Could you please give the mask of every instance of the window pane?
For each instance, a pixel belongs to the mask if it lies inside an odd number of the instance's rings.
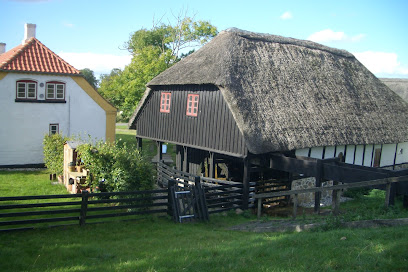
[[[195,96],[194,101],[198,101],[198,96]]]
[[[24,83],[18,83],[17,97],[20,98],[25,98],[26,96],[25,92],[25,88],[26,84]]]
[[[59,99],[64,99],[64,85],[60,84],[58,84],[57,87],[56,94],[56,98]]]
[[[27,97],[30,98],[35,98],[36,96],[36,84],[34,83],[29,83],[28,86],[28,92]]]
[[[55,85],[51,84],[47,84],[47,98],[49,99],[53,99],[55,98],[54,91]]]

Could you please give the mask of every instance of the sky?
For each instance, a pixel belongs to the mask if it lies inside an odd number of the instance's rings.
[[[326,0],[322,1],[260,0],[207,0],[197,1],[175,0],[119,0],[113,1],[90,0],[0,0],[0,42],[6,43],[6,50],[10,50],[21,43],[24,37],[24,23],[36,23],[36,38],[77,69],[90,68],[97,76],[108,73],[114,68],[122,69],[131,61],[131,56],[123,47],[124,43],[129,40],[131,33],[143,28],[150,29],[155,21],[174,23],[174,18],[180,13],[186,13],[195,19],[208,21],[220,31],[232,27],[254,32],[265,33],[306,40],[311,40],[328,46],[348,50],[373,73],[378,77],[408,78],[408,0]]]

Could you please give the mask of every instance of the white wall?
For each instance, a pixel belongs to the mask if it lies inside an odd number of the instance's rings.
[[[0,82],[0,165],[36,164],[43,163],[42,142],[45,134],[49,134],[49,125],[55,123],[59,124],[59,132],[64,135],[70,136],[75,135],[90,135],[91,137],[105,140],[106,130],[106,115],[104,110],[89,96],[78,85],[74,80],[67,76],[40,75],[21,73],[8,73]],[[44,83],[48,81],[60,81],[66,83],[66,103],[45,103],[15,102],[16,96],[16,80],[27,79],[37,81],[37,99],[40,100],[40,94],[45,94],[45,86],[40,87],[40,83]]]
[[[349,145],[329,146],[325,147],[324,158],[326,159],[336,157],[341,153],[346,154],[345,162],[350,164],[361,165],[372,167],[374,163],[375,149],[381,149],[380,167],[393,166],[395,158],[395,165],[408,163],[408,142],[403,143],[395,144],[384,144],[382,145],[378,144],[374,145],[370,144],[366,145]],[[308,157],[310,152],[310,157],[321,159],[323,152],[323,147],[315,147],[311,148],[307,148],[296,150],[295,151],[296,156],[301,156]]]

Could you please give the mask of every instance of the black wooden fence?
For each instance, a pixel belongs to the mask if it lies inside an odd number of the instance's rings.
[[[181,183],[193,185],[197,183],[198,180],[204,191],[209,214],[222,212],[230,210],[244,207],[243,199],[245,199],[243,196],[243,184],[239,182],[229,181],[203,177],[194,175],[186,172],[180,171],[161,162],[160,161],[157,165],[158,184],[167,187],[169,180],[174,180]],[[249,207],[254,207],[255,198],[253,197],[255,193],[255,183],[250,183]]]
[[[172,215],[175,221],[184,222],[186,218],[204,220],[208,220],[208,214],[223,212],[232,209],[243,208],[243,184],[236,182],[200,177],[176,170],[160,162],[158,166],[159,183],[170,188],[144,191],[101,193],[90,193],[86,191],[80,194],[0,197],[0,231],[21,230],[45,226],[63,226],[104,222],[109,218],[118,217],[128,219],[134,219],[137,215],[153,214]],[[250,193],[250,201],[255,202],[253,187]]]
[[[87,223],[97,223],[97,220],[113,217],[129,217],[137,215],[150,214],[164,214],[168,212],[168,189],[127,192],[103,193],[89,193],[85,191],[81,194],[59,195],[24,196],[10,197],[0,197],[0,231],[18,230],[31,229],[42,226],[56,226],[79,225],[83,226]]]

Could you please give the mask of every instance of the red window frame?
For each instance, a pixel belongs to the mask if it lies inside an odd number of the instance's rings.
[[[32,80],[18,80],[16,83],[16,99],[25,100],[37,100],[37,82]],[[24,94],[25,95],[21,96],[22,93],[19,88],[24,89]],[[34,87],[32,90],[31,87]],[[31,94],[34,92],[34,95]]]
[[[199,94],[188,94],[187,99],[187,104],[186,115],[188,116],[197,117],[198,113],[198,112]]]
[[[171,99],[171,93],[169,92],[161,92],[160,101],[160,112],[165,113],[170,113]]]
[[[65,83],[57,81],[48,81],[50,82],[46,82],[45,95],[46,100],[65,100]],[[52,91],[50,88],[49,90],[49,86],[52,87]],[[50,90],[53,92],[51,94],[49,91]],[[52,94],[51,96],[49,95]]]

